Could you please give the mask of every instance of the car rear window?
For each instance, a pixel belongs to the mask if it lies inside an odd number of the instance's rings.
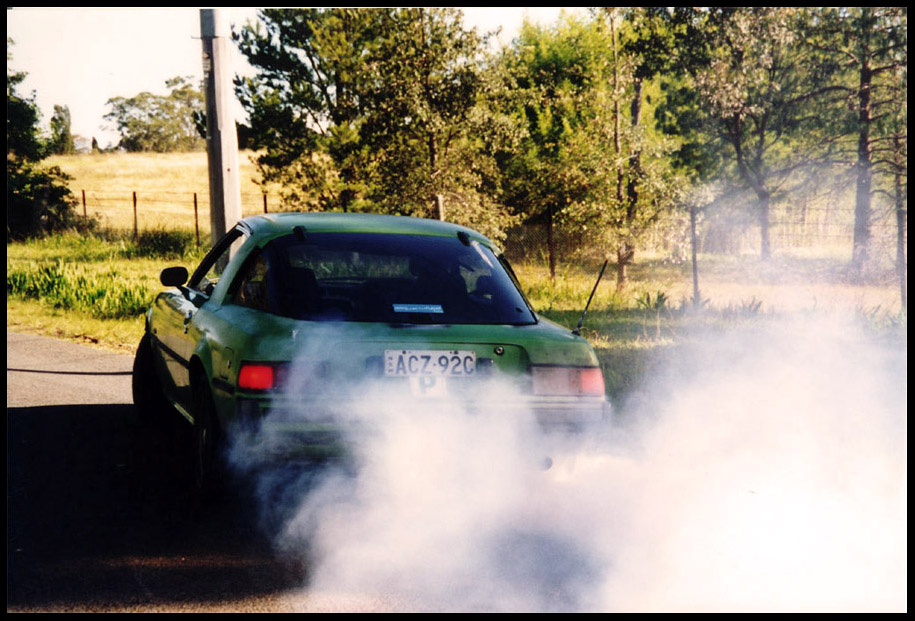
[[[281,314],[299,319],[342,321],[404,323],[497,324],[531,324],[535,318],[519,290],[498,259],[489,248],[476,242],[464,243],[456,237],[359,233],[308,233],[304,235],[292,235],[275,240],[269,245],[278,310]]]

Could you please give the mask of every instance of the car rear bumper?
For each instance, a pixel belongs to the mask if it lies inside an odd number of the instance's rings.
[[[454,415],[472,417],[483,413],[516,421],[521,429],[537,429],[545,435],[579,436],[605,427],[610,421],[610,405],[605,398],[543,397],[520,396],[506,401],[464,399],[460,401],[427,399],[400,399],[395,404],[363,399],[355,400],[342,398],[332,399],[237,399],[234,430],[247,446],[257,450],[256,459],[271,462],[289,460],[319,460],[343,456],[348,452],[347,445],[367,431],[385,424],[387,408],[398,408],[398,416]]]

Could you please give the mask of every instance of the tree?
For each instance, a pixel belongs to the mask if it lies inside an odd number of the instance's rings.
[[[204,97],[202,88],[193,86],[187,77],[176,77],[165,81],[170,93],[164,96],[146,92],[127,98],[119,96],[109,99],[106,105],[111,109],[103,118],[113,123],[120,136],[119,147],[132,152],[146,151],[161,152],[198,150],[204,148],[205,142],[198,134],[195,122],[195,115],[204,112]]]
[[[836,132],[833,138],[838,139],[839,159],[852,163],[856,179],[854,237],[851,263],[854,271],[859,272],[864,268],[870,253],[873,185],[876,159],[889,160],[884,155],[892,151],[892,136],[897,135],[884,120],[894,115],[900,100],[898,75],[907,65],[907,10],[903,7],[844,7],[819,9],[814,14],[817,19],[817,37],[809,38],[809,45],[818,52],[823,52],[836,67],[832,89],[839,95],[833,103]]]
[[[387,211],[437,217],[472,226],[499,237],[507,219],[485,188],[490,187],[495,169],[492,152],[504,148],[503,135],[492,130],[492,117],[486,99],[495,85],[484,78],[483,39],[474,32],[465,31],[461,24],[461,13],[455,10],[414,8],[384,13],[381,34],[376,45],[376,71],[386,79],[369,81],[365,97],[365,119],[359,135],[372,154],[378,181],[369,195],[373,202]]]
[[[644,225],[652,222],[658,210],[643,204],[641,194],[651,180],[643,164],[644,136],[642,115],[646,86],[655,76],[671,67],[671,61],[674,57],[674,36],[672,14],[664,7],[632,7],[622,13],[628,27],[622,30],[623,39],[622,44],[623,50],[631,60],[632,68],[631,72],[632,78],[629,117],[633,139],[625,166],[621,159],[617,185],[617,201],[625,206],[616,222],[616,228],[625,232],[620,237],[617,249],[617,289],[621,290],[627,283],[627,268],[634,260],[637,239],[644,231]],[[608,10],[610,23],[614,37],[614,89],[619,90],[616,32],[614,11]],[[615,134],[616,150],[620,157],[619,120],[619,95],[615,100]],[[644,218],[640,211],[647,209],[649,218]],[[666,157],[666,153],[655,152],[656,156]],[[624,183],[626,187],[625,197],[622,191]]]
[[[12,58],[10,48],[14,42],[8,36],[7,41],[7,58],[8,62],[7,77],[7,138],[8,160],[11,155],[17,158],[28,161],[38,161],[43,157],[44,147],[39,137],[39,130],[40,112],[34,100],[34,95],[29,98],[21,96],[17,91],[18,87],[27,76],[27,73],[11,71],[9,64]]]
[[[453,9],[281,9],[260,11],[258,22],[235,34],[240,48],[258,72],[255,76],[238,81],[238,95],[248,111],[255,143],[263,151],[257,160],[265,179],[283,184],[286,202],[301,208],[352,211],[372,211],[428,216],[444,211],[450,221],[474,225],[498,237],[507,219],[485,189],[494,168],[490,151],[499,135],[490,131],[491,122],[482,103],[488,84],[481,71],[482,38],[461,28],[460,12]]]
[[[614,104],[617,100],[608,72],[613,68],[612,49],[607,37],[591,23],[567,17],[554,28],[547,28],[525,21],[515,42],[502,58],[514,97],[508,101],[524,124],[525,135],[519,147],[502,164],[504,190],[507,202],[529,222],[543,222],[547,225],[548,237],[552,241],[554,224],[558,221],[568,222],[580,231],[602,228],[602,207],[613,198],[621,154],[614,146]],[[548,247],[551,275],[555,274],[555,255],[551,243]]]
[[[75,153],[75,147],[74,138],[71,132],[71,116],[68,106],[54,105],[54,113],[50,121],[50,126],[51,134],[49,144],[50,151],[55,154],[62,154],[66,155]]]
[[[10,66],[12,40],[8,38],[7,107],[7,242],[79,225],[79,219],[74,213],[76,202],[66,184],[69,177],[56,167],[42,167],[39,161],[44,157],[45,147],[40,139],[40,114],[33,98],[24,98],[18,94],[17,89],[27,74],[11,71]]]
[[[504,59],[514,80],[515,101],[525,122],[527,135],[517,152],[505,161],[503,178],[509,203],[532,221],[545,221],[550,232],[555,219],[614,248],[617,254],[617,281],[620,288],[626,285],[626,267],[632,262],[636,245],[671,201],[671,169],[667,164],[671,143],[657,133],[651,123],[642,123],[642,86],[634,88],[634,57],[617,43],[617,32],[632,23],[616,23],[603,13],[588,21],[566,17],[556,28],[547,29],[525,22],[519,38]],[[655,105],[660,94],[653,83],[643,87],[652,89]],[[556,265],[550,252],[552,270]]]
[[[812,115],[808,104],[831,88],[824,84],[823,67],[814,61],[803,44],[807,24],[800,20],[805,14],[797,9],[782,7],[742,7],[714,9],[690,15],[701,23],[694,25],[694,30],[708,29],[708,62],[694,70],[695,84],[713,133],[728,148],[724,154],[731,166],[719,171],[724,176],[749,188],[756,197],[755,211],[760,230],[760,253],[763,260],[771,258],[770,223],[770,205],[773,194],[780,190],[796,170],[806,164],[817,146],[817,133],[802,131]]]
[[[258,20],[232,35],[257,74],[237,81],[237,93],[249,116],[254,147],[262,151],[257,161],[264,180],[281,184],[286,202],[301,208],[356,210],[363,208],[363,186],[358,173],[365,166],[359,144],[360,100],[367,74],[359,65],[368,57],[381,10],[265,9],[258,12]]]

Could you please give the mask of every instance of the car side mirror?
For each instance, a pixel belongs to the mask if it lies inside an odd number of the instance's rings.
[[[162,285],[169,287],[179,287],[183,285],[187,282],[189,275],[187,269],[184,267],[179,266],[177,267],[164,268],[160,274],[160,281]]]

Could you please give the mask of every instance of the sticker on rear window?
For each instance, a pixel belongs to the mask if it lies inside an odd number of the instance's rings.
[[[440,314],[444,312],[441,305],[433,304],[393,304],[393,309],[395,313],[431,313]]]

